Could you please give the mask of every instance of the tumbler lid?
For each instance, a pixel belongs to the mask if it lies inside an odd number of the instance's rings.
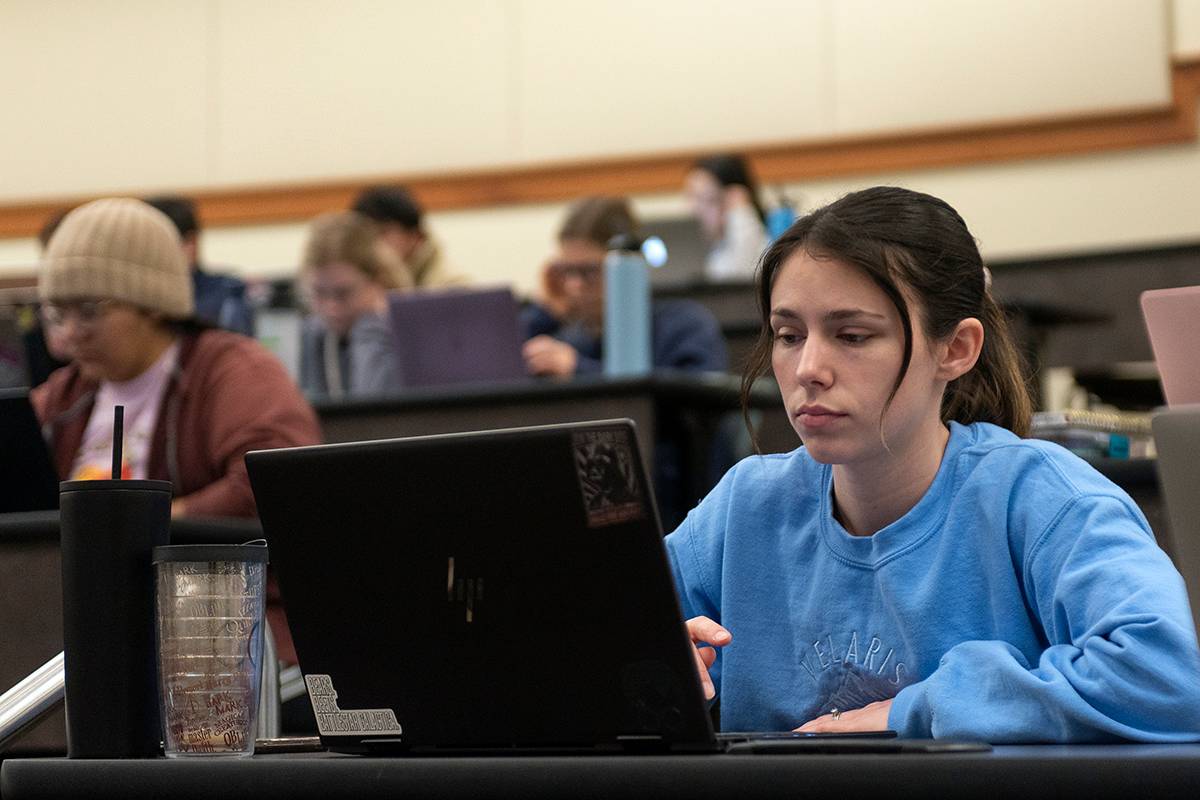
[[[199,544],[171,545],[154,547],[152,551],[152,562],[202,562],[235,561],[262,563],[268,563],[268,549],[265,539],[239,545],[227,544]]]
[[[75,491],[131,490],[142,491],[160,491],[171,495],[173,488],[171,481],[153,480],[125,480],[103,479],[101,480],[77,480],[60,482],[59,487],[60,493]]]

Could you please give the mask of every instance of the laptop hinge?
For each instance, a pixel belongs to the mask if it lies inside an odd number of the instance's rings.
[[[621,750],[625,752],[659,752],[667,750],[667,745],[662,735],[648,734],[633,734],[629,735],[617,735],[616,740]]]

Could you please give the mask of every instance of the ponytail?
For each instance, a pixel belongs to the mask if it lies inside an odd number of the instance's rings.
[[[1023,437],[1028,435],[1033,405],[1024,360],[1013,341],[1005,314],[988,290],[982,301],[983,346],[976,366],[948,385],[943,399],[941,417],[944,422],[955,421],[966,424],[978,421],[989,422],[1006,428]]]

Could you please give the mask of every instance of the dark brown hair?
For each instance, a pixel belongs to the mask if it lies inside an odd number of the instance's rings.
[[[596,196],[584,198],[574,203],[570,208],[558,234],[558,240],[575,239],[589,241],[601,247],[607,247],[610,240],[617,235],[637,235],[639,226],[626,199],[615,197]]]
[[[978,421],[992,422],[1023,436],[1028,433],[1032,402],[1022,360],[1011,338],[1006,317],[989,290],[981,255],[964,221],[949,204],[929,195],[894,187],[878,187],[854,192],[799,219],[763,254],[757,274],[756,285],[762,327],[742,381],[743,412],[749,426],[749,396],[753,382],[770,370],[773,336],[769,321],[773,282],[782,265],[800,249],[819,259],[829,259],[860,267],[897,307],[904,330],[904,355],[888,400],[889,405],[905,378],[912,356],[913,314],[900,287],[916,299],[915,310],[927,335],[934,341],[950,335],[961,320],[976,317],[984,327],[984,342],[978,361],[972,369],[949,384],[942,401],[941,419],[967,424]]]
[[[756,214],[762,223],[766,226],[767,219],[765,211],[759,196],[758,184],[747,162],[742,156],[734,154],[718,154],[699,159],[693,164],[693,168],[708,172],[722,188],[737,185],[743,186],[748,192]]]

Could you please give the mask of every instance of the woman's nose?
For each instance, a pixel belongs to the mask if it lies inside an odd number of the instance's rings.
[[[827,386],[832,382],[832,372],[830,360],[831,353],[827,343],[817,336],[809,336],[803,344],[796,366],[796,378],[803,383],[816,385]]]

